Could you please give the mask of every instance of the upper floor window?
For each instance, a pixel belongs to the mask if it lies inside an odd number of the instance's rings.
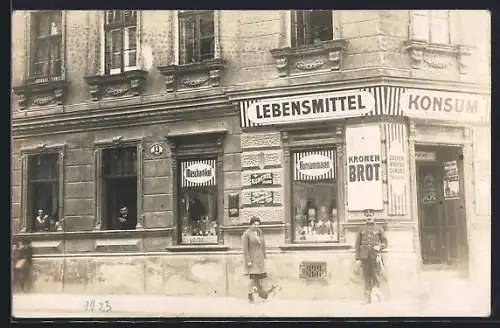
[[[118,74],[128,70],[137,69],[137,11],[131,10],[107,10],[105,13],[105,22],[104,26],[105,40],[105,74]]]
[[[411,31],[412,39],[416,40],[427,41],[431,43],[444,44],[448,44],[451,42],[450,33],[450,13],[446,10],[413,10],[412,14]]]
[[[180,11],[178,15],[179,23],[179,43],[180,47],[179,56],[179,60],[180,64],[187,64],[197,62],[201,62],[207,60],[211,60],[215,58],[215,39],[214,16],[214,11]]]
[[[292,47],[296,47],[314,44],[324,41],[331,40],[333,39],[333,18],[332,11],[324,10],[297,10],[292,12]]]
[[[32,14],[33,22],[31,26],[32,30],[32,68],[31,77],[57,77],[61,75],[62,71],[61,49],[62,49],[62,11],[48,11],[46,12],[39,12]]]

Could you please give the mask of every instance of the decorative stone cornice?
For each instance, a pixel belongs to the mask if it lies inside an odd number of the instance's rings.
[[[26,79],[25,84],[13,88],[14,93],[18,96],[18,100],[19,108],[22,110],[32,106],[61,105],[64,103],[68,82],[60,77],[53,77],[51,78],[34,78]]]
[[[325,41],[320,43],[293,48],[287,47],[286,48],[272,49],[271,54],[275,59],[278,72],[281,77],[306,71],[313,71],[321,69],[329,69],[333,71],[337,71],[341,70],[343,53],[348,43],[346,40],[342,39]]]
[[[467,68],[466,59],[471,53],[472,47],[464,45],[438,44],[430,43],[425,41],[409,40],[404,43],[404,49],[409,53],[413,69],[419,69],[424,68],[424,64],[431,68],[440,69],[447,69],[451,67],[454,61],[457,61],[460,74],[465,74]]]
[[[190,89],[202,87],[216,87],[220,86],[220,75],[225,66],[225,61],[219,58],[207,61],[193,63],[180,65],[170,65],[157,67],[165,78],[165,84],[167,92],[173,92],[182,89]]]
[[[104,98],[111,98],[129,95],[130,96],[138,96],[140,95],[148,73],[144,70],[130,70],[132,71],[127,71],[120,74],[112,75],[105,75],[87,76],[85,79],[88,85],[91,98],[94,102]]]
[[[218,93],[199,98],[194,98],[157,102],[141,102],[137,104],[125,106],[118,100],[113,104],[96,112],[93,108],[77,111],[71,111],[43,117],[31,116],[17,118],[12,120],[12,129],[13,137],[18,138],[26,136],[44,135],[48,134],[83,131],[111,128],[118,128],[125,125],[134,126],[184,121],[199,120],[200,116],[212,118],[219,118],[237,115],[235,108],[225,95]]]

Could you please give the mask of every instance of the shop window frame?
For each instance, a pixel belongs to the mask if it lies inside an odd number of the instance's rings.
[[[285,244],[280,247],[283,249],[306,249],[337,248],[342,249],[349,248],[345,243],[346,206],[345,205],[346,193],[344,185],[345,177],[345,157],[344,129],[342,125],[325,128],[324,124],[311,123],[301,127],[283,126],[280,130],[284,153],[284,181],[288,181],[284,185],[284,203],[288,204],[285,208],[285,224],[291,228],[285,231]],[[337,215],[339,234],[337,241],[327,242],[297,242],[294,237],[294,225],[292,184],[293,174],[293,153],[299,151],[311,151],[313,148],[318,149],[335,149],[335,153],[337,200]]]
[[[190,250],[194,249],[209,250],[215,250],[224,245],[222,230],[224,215],[224,196],[223,145],[227,130],[213,130],[194,134],[188,133],[171,134],[166,137],[170,149],[171,155],[172,181],[173,181],[172,206],[173,215],[176,233],[172,234],[172,244],[171,251],[177,251],[183,249]],[[182,244],[181,220],[179,208],[180,206],[180,192],[181,188],[180,183],[181,180],[180,163],[185,160],[200,160],[210,158],[216,159],[216,183],[215,187],[216,191],[216,204],[217,244]]]

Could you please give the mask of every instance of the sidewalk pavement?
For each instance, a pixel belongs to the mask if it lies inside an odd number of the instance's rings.
[[[435,304],[431,308],[415,309],[413,302],[392,302],[386,301],[380,304],[363,305],[361,301],[345,301],[295,300],[281,299],[277,296],[264,302],[258,302],[251,304],[244,298],[235,298],[216,296],[210,297],[148,295],[85,295],[63,294],[14,294],[13,299],[12,313],[15,318],[80,317],[105,318],[110,317],[259,317],[390,317],[427,316],[472,316],[487,315],[485,311],[481,313],[470,304],[452,305],[446,302],[437,308]],[[85,309],[85,303],[94,300],[94,310]],[[106,300],[110,306],[106,312]]]

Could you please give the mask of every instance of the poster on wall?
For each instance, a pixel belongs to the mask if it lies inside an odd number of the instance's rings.
[[[239,215],[239,194],[231,194],[229,195],[228,196],[228,216],[231,217],[238,217]]]
[[[366,209],[383,210],[383,196],[381,164],[381,132],[379,126],[363,126],[361,127],[346,127],[346,134],[347,175],[348,211],[362,211]]]
[[[452,161],[444,162],[444,174],[443,178],[444,198],[448,200],[455,199],[459,199],[460,194],[459,178],[457,160]]]
[[[388,215],[406,215],[407,211],[407,163],[406,128],[404,124],[387,123],[385,126],[386,149],[387,153],[388,199]]]

